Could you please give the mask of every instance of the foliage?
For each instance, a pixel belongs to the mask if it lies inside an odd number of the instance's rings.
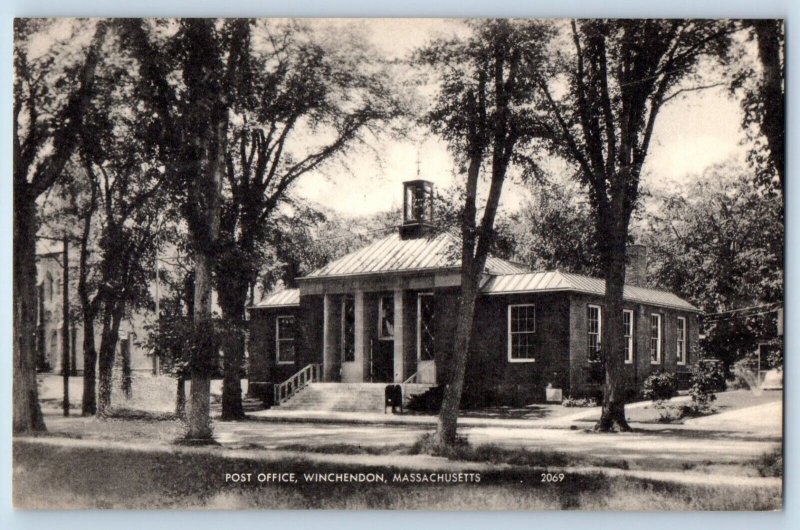
[[[776,313],[773,311],[763,314],[746,315],[730,314],[713,322],[709,316],[706,323],[706,335],[701,341],[701,346],[710,356],[721,360],[726,371],[726,375],[730,373],[731,366],[738,360],[756,354],[760,343],[767,338],[777,336],[776,321]]]
[[[600,430],[629,429],[624,414],[625,394],[622,374],[623,324],[621,312],[625,274],[626,246],[631,218],[640,200],[640,179],[658,114],[664,105],[692,87],[698,80],[701,61],[709,57],[718,57],[728,48],[731,24],[709,20],[603,20],[571,21],[566,55],[559,55],[553,72],[541,72],[537,83],[548,103],[551,117],[547,124],[552,152],[565,158],[574,169],[576,179],[586,187],[596,229],[597,247],[606,283],[606,310],[605,343],[608,350],[603,414],[596,427]]]
[[[429,66],[438,78],[437,91],[421,122],[446,142],[465,175],[463,208],[460,216],[461,298],[456,317],[457,322],[453,350],[458,353],[453,360],[452,377],[445,394],[439,418],[438,433],[440,444],[454,444],[456,439],[456,422],[461,399],[479,281],[495,237],[495,221],[504,182],[510,169],[519,170],[523,178],[542,175],[537,161],[544,131],[541,125],[541,98],[537,97],[534,73],[543,67],[547,56],[546,47],[553,34],[552,27],[537,20],[481,20],[469,23],[471,31],[468,37],[434,41],[417,52],[417,62]],[[478,182],[484,168],[489,175],[489,191],[480,221],[478,221]]]
[[[700,359],[692,366],[692,373],[690,379],[690,393],[692,402],[692,406],[698,415],[711,409],[711,403],[716,400],[715,392],[724,391],[726,386],[724,370],[721,363],[717,360],[713,359]]]
[[[768,352],[766,361],[769,368],[778,370],[779,371],[783,371],[783,364],[784,360],[783,345],[782,341],[772,347]]]
[[[440,385],[431,388],[423,393],[412,395],[409,400],[406,406],[407,410],[432,414],[438,413],[441,408],[445,390],[444,385]]]
[[[673,373],[664,371],[660,371],[651,374],[644,380],[642,394],[644,399],[656,401],[665,401],[670,399],[677,394],[677,380]]]
[[[13,230],[13,270],[14,314],[13,383],[14,393],[13,428],[16,433],[46,430],[37,397],[35,336],[36,316],[36,242],[39,225],[39,199],[58,182],[65,179],[65,167],[74,153],[84,126],[84,115],[94,92],[95,77],[107,31],[106,21],[75,22],[20,18],[14,21],[13,65],[14,71],[12,116],[14,225]],[[82,39],[74,39],[82,31],[91,36],[88,44]],[[56,28],[61,30],[61,39],[50,34]],[[46,39],[44,47],[38,44],[40,38]]]
[[[572,183],[561,183],[552,181],[532,192],[533,198],[526,202],[514,219],[517,223],[519,259],[533,270],[558,270],[599,277],[602,273],[601,262],[598,255],[596,226],[592,216],[591,208],[582,191]]]
[[[353,27],[338,31],[319,22],[278,21],[261,20],[254,23],[254,32],[270,35],[262,42],[249,42],[242,52],[245,72],[241,89],[245,94],[234,107],[236,118],[231,121],[225,158],[225,179],[217,260],[219,271],[217,279],[221,308],[230,317],[243,315],[245,290],[259,277],[260,264],[273,258],[287,265],[278,275],[290,285],[302,271],[298,269],[301,261],[318,261],[305,250],[309,227],[324,221],[323,213],[291,197],[290,192],[302,176],[318,172],[336,162],[344,162],[344,156],[366,143],[371,135],[377,135],[407,111],[382,61]],[[269,285],[274,280],[265,278],[262,273],[262,282]]]
[[[562,407],[568,407],[581,408],[594,407],[598,406],[596,399],[590,397],[582,398],[578,398],[567,396],[562,401]]]
[[[752,175],[736,165],[722,164],[710,168],[685,188],[659,197],[660,206],[652,215],[642,237],[650,252],[650,281],[655,285],[682,295],[706,311],[715,312],[781,301],[783,297],[783,264],[784,214],[781,198],[752,183]]]
[[[753,182],[760,187],[765,186],[783,193],[785,173],[785,42],[784,21],[779,19],[742,20],[745,37],[740,45],[732,50],[732,57],[738,66],[733,69],[730,91],[740,96],[743,113],[742,126],[752,146],[747,160],[754,171]],[[756,50],[757,60],[744,60],[754,42]]]

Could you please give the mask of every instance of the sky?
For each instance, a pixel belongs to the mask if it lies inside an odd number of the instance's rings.
[[[318,172],[310,173],[302,177],[292,190],[294,195],[319,203],[344,215],[362,216],[399,208],[402,200],[402,181],[419,178],[432,181],[439,190],[463,181],[463,176],[456,174],[453,161],[443,141],[418,129],[408,140],[394,140],[385,137],[371,141],[369,148],[347,153],[346,168],[339,164],[332,164]],[[696,92],[688,92],[665,105],[658,116],[642,179],[643,186],[653,191],[668,190],[702,172],[710,166],[732,160],[745,161],[747,149],[741,128],[742,114],[739,100],[731,97],[725,86]],[[305,22],[359,32],[383,55],[391,59],[407,57],[412,51],[435,38],[466,34],[467,30],[462,20],[452,19],[318,19]],[[31,54],[35,56],[52,46],[54,39],[68,39],[73,49],[79,49],[87,44],[93,32],[90,23],[75,31],[75,20],[61,19],[47,34],[39,36],[31,45]],[[530,195],[530,189],[512,181],[505,185],[500,207],[506,214],[518,210]]]
[[[739,101],[730,97],[725,86],[698,92],[690,92],[669,102],[658,115],[650,150],[644,168],[642,184],[652,190],[667,190],[704,171],[707,167],[734,159],[744,161],[747,151],[741,126],[742,115]],[[454,174],[453,162],[443,142],[429,135],[403,141],[383,140],[373,146],[382,159],[377,162],[373,153],[363,152],[348,157],[349,174],[330,169],[323,175],[308,175],[295,187],[295,193],[310,200],[322,203],[342,214],[366,215],[399,207],[402,199],[401,182],[419,177],[432,181],[439,188],[448,186],[463,178]],[[400,57],[433,38],[464,31],[461,21],[434,19],[377,19],[357,22],[339,19],[337,25],[358,24],[366,32],[374,46],[389,57]],[[508,213],[523,205],[530,192],[524,187],[510,182],[504,189],[501,207]]]

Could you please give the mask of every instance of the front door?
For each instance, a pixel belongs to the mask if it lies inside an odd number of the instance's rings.
[[[370,364],[371,378],[372,382],[388,383],[393,382],[394,362],[394,340],[371,340],[371,360]]]
[[[417,379],[419,383],[436,384],[435,346],[434,337],[434,298],[432,293],[419,293],[417,300],[417,359],[418,363],[417,370],[418,375]]]
[[[370,369],[371,381],[376,382],[394,382],[394,343],[395,335],[394,294],[383,294],[378,297],[378,306],[377,339],[372,340]]]

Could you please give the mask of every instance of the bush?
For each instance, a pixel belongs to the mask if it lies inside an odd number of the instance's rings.
[[[645,380],[642,394],[645,399],[655,401],[663,401],[668,400],[675,396],[677,391],[677,381],[674,374],[665,371],[661,371],[652,374]]]
[[[598,402],[593,398],[589,397],[583,398],[575,398],[568,396],[562,400],[562,407],[572,407],[576,408],[593,407],[597,406]]]
[[[700,359],[693,366],[690,381],[690,392],[692,403],[689,410],[685,411],[685,415],[695,416],[704,415],[712,412],[711,403],[716,400],[715,392],[725,391],[725,383],[724,368],[719,360],[712,359]]]
[[[440,411],[444,396],[445,389],[445,385],[441,385],[433,387],[421,394],[412,395],[409,400],[405,408],[412,411],[432,414],[436,414]]]

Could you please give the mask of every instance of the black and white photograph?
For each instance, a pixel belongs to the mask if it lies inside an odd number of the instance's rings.
[[[13,187],[13,371],[5,379],[13,394],[12,499],[15,510],[116,510],[741,511],[784,510],[785,36],[781,18],[15,18],[13,22]]]

